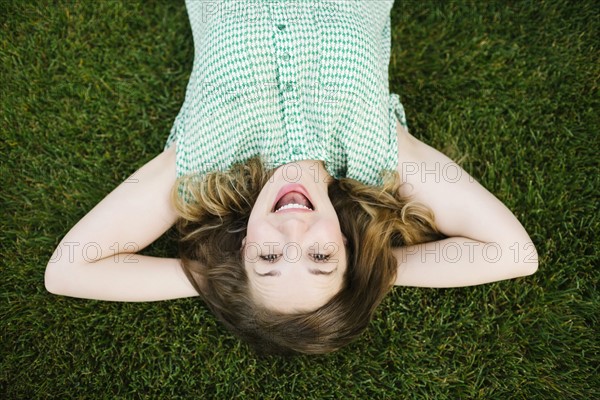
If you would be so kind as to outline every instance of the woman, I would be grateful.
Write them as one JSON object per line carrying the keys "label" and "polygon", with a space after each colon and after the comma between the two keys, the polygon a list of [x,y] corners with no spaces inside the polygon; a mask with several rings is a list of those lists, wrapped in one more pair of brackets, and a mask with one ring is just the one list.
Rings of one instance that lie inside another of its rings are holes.
{"label": "woman", "polygon": [[[262,352],[323,353],[335,350],[358,336],[366,327],[377,305],[393,285],[444,287],[473,285],[532,274],[537,268],[537,256],[528,234],[510,211],[449,158],[409,135],[399,97],[389,94],[387,78],[390,44],[390,11],[393,1],[320,2],[207,2],[187,1],[196,52],[186,98],[163,151],[120,185],[71,229],[57,248],[46,269],[46,287],[51,293],[102,300],[143,301],[199,296],[232,331]],[[155,258],[136,254],[176,223],[180,233],[180,259]]]}

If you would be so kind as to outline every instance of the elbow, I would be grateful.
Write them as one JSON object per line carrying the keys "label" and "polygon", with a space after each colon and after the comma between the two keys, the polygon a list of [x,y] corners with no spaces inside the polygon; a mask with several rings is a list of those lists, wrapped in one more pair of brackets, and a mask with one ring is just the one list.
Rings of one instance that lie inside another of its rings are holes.
{"label": "elbow", "polygon": [[506,243],[502,246],[497,246],[498,254],[502,255],[495,260],[504,260],[498,266],[502,265],[504,272],[504,279],[511,279],[533,275],[537,272],[539,264],[537,250],[531,241],[525,241],[523,240],[510,243]]}
{"label": "elbow", "polygon": [[532,275],[537,272],[538,268],[538,263],[537,254],[535,260],[528,263],[526,267],[527,275]]}
{"label": "elbow", "polygon": [[538,263],[537,259],[534,261],[532,261],[524,263],[521,267],[521,276],[528,276],[532,275],[536,273],[538,269]]}
{"label": "elbow", "polygon": [[67,272],[68,266],[63,264],[55,263],[50,261],[47,266],[45,271],[44,280],[44,284],[45,288],[49,293],[63,296],[68,295],[67,287]]}
{"label": "elbow", "polygon": [[52,255],[46,266],[45,270],[44,279],[44,284],[46,291],[52,294],[60,294],[59,291],[60,277],[58,276],[60,256],[60,244],[55,250]]}
{"label": "elbow", "polygon": [[49,293],[58,295],[62,294],[61,291],[61,285],[60,278],[57,273],[56,269],[56,265],[48,264],[45,271],[44,282],[45,288]]}
{"label": "elbow", "polygon": [[46,266],[44,277],[44,284],[46,291],[52,294],[64,296],[69,296],[69,285],[73,278],[75,264],[74,260],[70,258],[62,257],[61,243],[56,249]]}
{"label": "elbow", "polygon": [[534,274],[537,272],[539,264],[538,258],[538,254],[536,249],[532,242],[528,242],[527,244],[523,246],[526,250],[522,260],[520,260],[519,265],[520,276],[529,276]]}

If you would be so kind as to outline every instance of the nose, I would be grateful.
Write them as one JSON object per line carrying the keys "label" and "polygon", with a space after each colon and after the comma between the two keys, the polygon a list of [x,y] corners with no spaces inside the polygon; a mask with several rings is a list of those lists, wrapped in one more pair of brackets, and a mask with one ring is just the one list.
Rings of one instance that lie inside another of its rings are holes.
{"label": "nose", "polygon": [[283,220],[279,225],[278,229],[290,239],[295,239],[307,231],[309,227],[308,222],[303,219],[299,217],[294,217],[287,219]]}

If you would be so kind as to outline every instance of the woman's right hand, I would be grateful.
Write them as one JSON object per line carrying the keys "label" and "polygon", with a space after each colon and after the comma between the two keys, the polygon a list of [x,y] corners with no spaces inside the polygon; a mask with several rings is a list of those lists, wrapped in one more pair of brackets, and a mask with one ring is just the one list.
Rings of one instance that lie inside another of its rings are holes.
{"label": "woman's right hand", "polygon": [[475,285],[530,275],[538,269],[538,257],[534,244],[525,229],[509,209],[456,163],[440,152],[415,138],[398,124],[398,146],[399,164],[397,170],[404,184],[401,188],[401,193],[430,208],[434,214],[436,226],[447,239],[436,242],[394,249],[399,263],[396,285],[434,287],[453,287]]}

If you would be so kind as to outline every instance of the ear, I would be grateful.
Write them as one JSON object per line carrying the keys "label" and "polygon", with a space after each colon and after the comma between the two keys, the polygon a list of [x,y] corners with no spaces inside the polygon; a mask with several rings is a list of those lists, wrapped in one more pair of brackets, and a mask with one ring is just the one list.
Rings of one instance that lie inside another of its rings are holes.
{"label": "ear", "polygon": [[246,243],[246,238],[245,236],[242,240],[240,249],[241,251],[244,247]]}
{"label": "ear", "polygon": [[348,242],[346,236],[342,234],[343,240],[344,245],[347,246]]}

